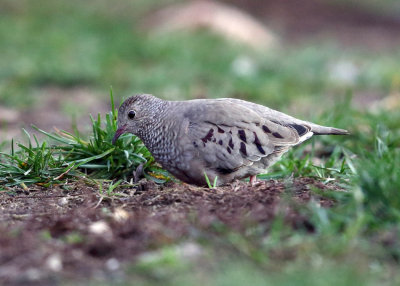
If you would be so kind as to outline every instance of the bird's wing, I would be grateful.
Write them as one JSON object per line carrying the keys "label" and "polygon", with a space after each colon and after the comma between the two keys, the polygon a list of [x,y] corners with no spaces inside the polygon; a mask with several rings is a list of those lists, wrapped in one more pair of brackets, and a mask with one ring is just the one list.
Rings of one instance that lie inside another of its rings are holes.
{"label": "bird's wing", "polygon": [[243,166],[250,165],[254,162],[273,153],[282,148],[286,148],[298,144],[306,134],[310,131],[309,127],[294,123],[292,125],[288,124],[282,124],[263,117],[257,112],[246,106],[237,103],[228,99],[218,100],[196,101],[192,102],[185,108],[184,117],[187,121],[186,132],[195,147],[209,165],[221,171],[235,170]]}
{"label": "bird's wing", "polygon": [[284,126],[288,126],[292,128],[295,128],[300,137],[300,142],[301,142],[309,138],[314,134],[319,135],[327,134],[338,135],[348,135],[349,133],[347,130],[326,126],[319,125],[314,123],[298,119],[281,112],[275,110],[258,104],[238,99],[227,98],[229,99],[220,99],[223,100],[227,100],[233,103],[241,105],[248,108],[252,110],[264,118],[271,121]]}

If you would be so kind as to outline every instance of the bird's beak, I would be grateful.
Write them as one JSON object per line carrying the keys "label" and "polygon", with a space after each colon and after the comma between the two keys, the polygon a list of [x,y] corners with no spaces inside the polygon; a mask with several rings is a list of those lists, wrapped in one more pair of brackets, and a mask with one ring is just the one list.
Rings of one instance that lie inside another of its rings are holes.
{"label": "bird's beak", "polygon": [[126,127],[126,125],[119,127],[116,132],[112,140],[112,144],[115,145],[116,142],[121,135],[125,133]]}

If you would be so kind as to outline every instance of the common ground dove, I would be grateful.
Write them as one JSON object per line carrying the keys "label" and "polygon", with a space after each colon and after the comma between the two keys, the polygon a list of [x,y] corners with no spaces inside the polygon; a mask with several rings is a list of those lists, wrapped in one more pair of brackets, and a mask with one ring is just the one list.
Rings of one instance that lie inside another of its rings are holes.
{"label": "common ground dove", "polygon": [[212,183],[217,176],[217,185],[226,184],[236,179],[250,177],[250,182],[254,181],[256,175],[262,173],[279,159],[291,147],[301,143],[314,135],[323,135],[328,134],[341,135],[350,134],[346,130],[322,126],[309,122],[300,120],[264,106],[242,100],[229,98],[215,99],[199,99],[184,101],[168,101],[146,94],[138,94],[125,100],[118,110],[118,129],[113,139],[113,144],[124,133],[132,133],[138,136],[160,164],[174,176],[187,183],[199,185],[206,185],[206,175]]}

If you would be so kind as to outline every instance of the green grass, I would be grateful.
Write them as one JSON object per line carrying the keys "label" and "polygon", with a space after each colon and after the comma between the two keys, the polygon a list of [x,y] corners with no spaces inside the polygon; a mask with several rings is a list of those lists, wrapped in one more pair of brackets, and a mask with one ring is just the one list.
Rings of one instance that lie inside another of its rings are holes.
{"label": "green grass", "polygon": [[[222,260],[214,257],[214,261],[211,265],[203,266],[194,264],[184,265],[180,264],[179,256],[168,253],[161,253],[156,264],[153,260],[153,265],[149,265],[145,268],[140,264],[142,275],[135,276],[131,283],[125,283],[121,285],[133,285],[140,281],[140,277],[147,275],[151,277],[151,282],[138,283],[141,285],[154,285],[161,282],[165,285],[265,285],[357,285],[375,285],[379,280],[360,264],[348,265],[342,265],[331,261],[327,261],[322,257],[316,257],[312,259],[305,257],[287,265],[270,265],[264,268],[244,261],[239,261],[240,257],[230,257],[230,260]],[[350,261],[354,263],[360,263],[360,261]]]}
{"label": "green grass", "polygon": [[[0,51],[2,63],[0,67],[0,104],[26,106],[35,103],[35,96],[43,87],[55,85],[67,88],[73,86],[85,85],[97,90],[105,90],[112,84],[119,97],[132,92],[145,92],[171,98],[190,98],[198,96],[221,97],[239,97],[267,104],[272,107],[286,108],[289,102],[311,102],[327,93],[341,94],[348,88],[362,88],[388,90],[392,89],[395,77],[399,78],[400,62],[399,50],[390,55],[348,50],[343,51],[342,47],[334,45],[329,42],[308,43],[292,48],[279,49],[260,54],[239,46],[231,45],[214,34],[204,31],[192,33],[154,34],[142,28],[142,24],[155,2],[117,0],[112,10],[105,3],[73,1],[14,1],[6,0],[1,3],[0,7],[3,12],[0,19]],[[357,74],[351,83],[339,81],[334,74],[335,66],[339,61],[356,66]],[[243,60],[253,67],[251,73],[244,73],[234,68],[235,64]]]}
{"label": "green grass", "polygon": [[[116,1],[112,10],[106,2],[82,1],[7,1],[0,2],[0,103],[19,108],[29,108],[36,103],[34,95],[50,84],[67,88],[82,85],[102,92],[112,85],[119,99],[131,92],[145,92],[171,99],[191,98],[200,96],[217,97],[238,97],[262,103],[284,111],[295,110],[292,114],[322,124],[349,129],[351,136],[320,136],[292,150],[266,174],[258,176],[263,179],[282,179],[292,176],[306,176],[339,185],[344,191],[337,192],[313,191],[320,195],[336,199],[336,205],[328,209],[319,207],[315,202],[295,207],[314,224],[315,230],[313,234],[286,226],[280,216],[271,225],[248,226],[244,236],[223,226],[214,230],[214,235],[203,233],[189,238],[199,242],[206,252],[205,259],[189,263],[167,248],[156,263],[148,265],[133,264],[130,274],[138,285],[150,285],[161,282],[165,285],[371,285],[398,285],[400,214],[400,113],[397,109],[374,112],[352,106],[352,94],[371,92],[381,96],[400,91],[400,50],[379,54],[360,49],[344,49],[329,42],[311,42],[261,54],[230,44],[208,31],[156,35],[141,31],[141,22],[155,1]],[[146,177],[161,182],[169,177],[154,162],[149,152],[135,136],[125,134],[114,147],[110,141],[116,129],[116,110],[114,106],[109,114],[92,118],[92,131],[88,134],[61,131],[56,133],[39,130],[46,138],[40,142],[31,134],[27,144],[12,142],[0,143],[1,151],[12,144],[11,151],[0,155],[0,189],[17,185],[40,184],[48,186],[84,176],[97,179],[101,196],[113,196],[121,181],[128,178],[143,163]],[[349,82],[342,80],[333,72],[338,61],[356,65],[357,75]],[[250,74],[237,72],[233,67],[238,60],[247,61],[254,68]],[[103,189],[102,181],[116,179]],[[286,258],[284,253],[295,254]],[[192,282],[194,276],[199,282]]]}
{"label": "green grass", "polygon": [[47,186],[63,182],[72,177],[78,178],[87,175],[93,178],[110,179],[121,178],[127,180],[140,165],[143,165],[144,176],[157,182],[164,182],[169,179],[168,174],[156,165],[149,151],[137,137],[132,135],[125,135],[113,145],[111,141],[117,129],[117,120],[118,112],[114,105],[112,91],[110,94],[112,111],[105,115],[104,123],[99,113],[96,119],[92,118],[92,132],[86,140],[76,128],[74,133],[59,131],[55,133],[51,133],[35,128],[40,132],[47,136],[48,140],[52,141],[58,144],[49,144],[46,140],[40,144],[35,135],[33,144],[29,135],[25,130],[28,141],[27,145],[17,143],[18,150],[14,151],[14,142],[11,142],[11,154],[0,152],[0,186],[10,187],[16,185],[24,186],[35,183]]}

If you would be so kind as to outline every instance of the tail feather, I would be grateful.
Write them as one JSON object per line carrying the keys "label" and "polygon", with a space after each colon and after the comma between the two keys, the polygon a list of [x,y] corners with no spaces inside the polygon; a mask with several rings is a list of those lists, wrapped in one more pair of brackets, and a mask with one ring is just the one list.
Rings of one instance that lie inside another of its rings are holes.
{"label": "tail feather", "polygon": [[312,125],[311,127],[311,131],[316,135],[349,135],[350,133],[350,132],[344,129],[335,128],[333,127],[329,127],[317,125]]}

